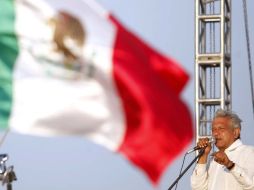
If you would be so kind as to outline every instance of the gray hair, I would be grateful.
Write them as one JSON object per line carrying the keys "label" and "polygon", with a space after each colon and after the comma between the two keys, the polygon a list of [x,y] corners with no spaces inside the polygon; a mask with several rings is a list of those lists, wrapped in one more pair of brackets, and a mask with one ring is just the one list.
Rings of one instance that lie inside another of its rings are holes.
{"label": "gray hair", "polygon": [[232,127],[235,128],[240,128],[241,130],[241,124],[242,120],[240,119],[238,115],[231,111],[227,110],[220,109],[216,111],[214,119],[220,117],[225,117],[230,119],[231,121]]}

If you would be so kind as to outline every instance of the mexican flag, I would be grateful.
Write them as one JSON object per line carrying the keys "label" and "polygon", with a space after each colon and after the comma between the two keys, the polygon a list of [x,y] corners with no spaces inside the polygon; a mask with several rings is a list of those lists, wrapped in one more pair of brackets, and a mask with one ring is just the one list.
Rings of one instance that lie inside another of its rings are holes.
{"label": "mexican flag", "polygon": [[182,67],[174,60],[159,53],[125,28],[115,17],[92,0],[1,0],[0,13],[0,125],[2,129],[8,128],[19,133],[44,136],[73,135],[86,138],[107,148],[112,151],[121,153],[134,164],[145,172],[154,183],[158,182],[159,178],[168,165],[192,140],[192,122],[189,110],[181,99],[181,93],[188,80],[188,76]]}

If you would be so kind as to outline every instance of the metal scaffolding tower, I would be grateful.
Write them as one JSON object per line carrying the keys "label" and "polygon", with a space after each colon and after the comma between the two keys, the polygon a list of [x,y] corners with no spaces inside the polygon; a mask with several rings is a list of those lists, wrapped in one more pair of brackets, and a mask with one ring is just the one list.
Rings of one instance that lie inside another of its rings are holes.
{"label": "metal scaffolding tower", "polygon": [[195,103],[196,125],[196,139],[207,136],[211,136],[211,122],[215,112],[218,108],[227,109],[231,109],[231,0],[195,0]]}

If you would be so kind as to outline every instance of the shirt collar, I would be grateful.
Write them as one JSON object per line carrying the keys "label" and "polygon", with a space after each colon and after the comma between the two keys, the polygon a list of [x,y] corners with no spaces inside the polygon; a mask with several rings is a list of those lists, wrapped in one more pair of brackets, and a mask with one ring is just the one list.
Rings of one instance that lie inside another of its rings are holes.
{"label": "shirt collar", "polygon": [[239,139],[238,139],[232,143],[225,151],[225,152],[229,152],[233,151],[238,148],[238,147],[242,145],[242,141]]}

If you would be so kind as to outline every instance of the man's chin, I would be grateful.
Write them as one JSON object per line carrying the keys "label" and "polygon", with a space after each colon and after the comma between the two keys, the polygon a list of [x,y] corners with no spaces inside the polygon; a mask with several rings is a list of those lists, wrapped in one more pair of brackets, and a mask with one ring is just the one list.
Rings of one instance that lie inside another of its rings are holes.
{"label": "man's chin", "polygon": [[220,142],[216,141],[215,145],[219,150],[224,149],[225,149],[225,146]]}

